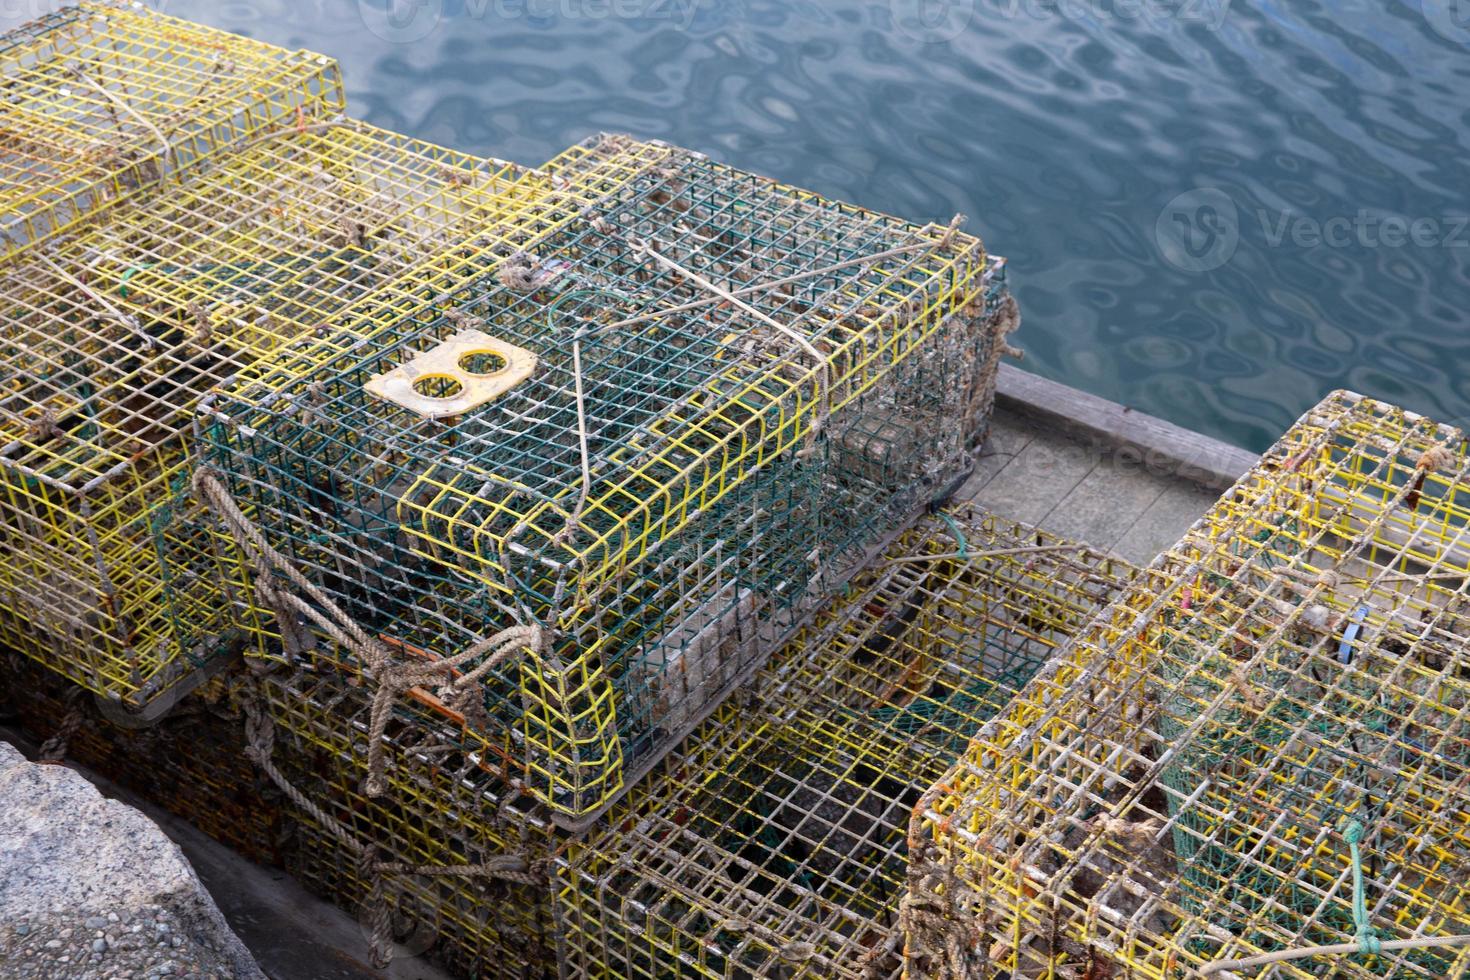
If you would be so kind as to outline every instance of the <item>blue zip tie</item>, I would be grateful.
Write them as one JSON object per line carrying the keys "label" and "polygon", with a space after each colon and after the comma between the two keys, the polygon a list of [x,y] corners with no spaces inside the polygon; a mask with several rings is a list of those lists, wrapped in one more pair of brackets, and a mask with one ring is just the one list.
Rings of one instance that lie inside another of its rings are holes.
{"label": "blue zip tie", "polygon": [[1360,635],[1368,609],[1367,605],[1360,605],[1353,611],[1351,621],[1345,629],[1338,648],[1338,659],[1344,665],[1350,664],[1353,656],[1354,644]]}

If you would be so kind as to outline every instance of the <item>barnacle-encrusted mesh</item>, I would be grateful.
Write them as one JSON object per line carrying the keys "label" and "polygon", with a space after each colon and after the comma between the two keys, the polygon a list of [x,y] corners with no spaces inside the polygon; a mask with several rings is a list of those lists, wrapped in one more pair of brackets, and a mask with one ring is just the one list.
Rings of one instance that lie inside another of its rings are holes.
{"label": "barnacle-encrusted mesh", "polygon": [[[927,913],[910,922],[910,971],[921,976],[1175,976],[1221,961],[1340,943],[1349,950],[1240,969],[1237,976],[1449,978],[1470,968],[1467,946],[1433,946],[1432,937],[1470,934],[1470,719],[1470,627],[1465,590],[1470,578],[1469,497],[1463,432],[1359,396],[1339,391],[1303,417],[1182,541],[985,728],[966,756],[920,804],[914,829],[920,857],[912,872],[913,901]],[[1354,914],[1354,879],[1363,879],[1361,913]],[[1430,937],[1423,949],[1392,946],[1414,937]]]}
{"label": "barnacle-encrusted mesh", "polygon": [[[485,677],[482,697],[441,706],[444,722],[458,727],[466,714],[486,756],[514,761],[503,776],[522,780],[570,821],[589,818],[679,738],[922,506],[947,494],[967,471],[969,434],[987,418],[1001,336],[1014,322],[1014,309],[979,242],[953,229],[921,228],[807,194],[685,152],[634,180],[509,263],[316,370],[272,386],[231,385],[208,432],[222,477],[272,542],[327,596],[400,660],[447,658],[511,624],[545,623],[554,639]],[[316,657],[362,665],[365,653],[321,641]]]}

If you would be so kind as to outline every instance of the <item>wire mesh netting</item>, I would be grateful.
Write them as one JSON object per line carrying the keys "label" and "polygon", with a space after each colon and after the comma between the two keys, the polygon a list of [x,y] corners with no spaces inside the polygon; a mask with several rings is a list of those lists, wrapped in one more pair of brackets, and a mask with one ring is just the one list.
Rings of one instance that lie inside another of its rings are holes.
{"label": "wire mesh netting", "polygon": [[909,817],[921,794],[964,749],[971,734],[1026,683],[1058,646],[1126,587],[1137,571],[1126,563],[966,507],[943,519],[929,519],[901,537],[887,555],[854,581],[852,590],[824,612],[618,806],[606,831],[571,846],[557,870],[566,977],[899,977],[902,968],[899,906],[905,890]]}
{"label": "wire mesh netting", "polygon": [[88,2],[51,13],[0,36],[0,258],[75,226],[118,201],[159,187],[166,178],[243,140],[283,127],[314,124],[340,111],[345,103],[337,63],[320,55],[288,50],[161,15],[137,3]]}
{"label": "wire mesh netting", "polygon": [[[361,688],[347,687],[306,670],[267,677],[261,688],[274,733],[270,754],[285,780],[309,799],[318,812],[295,808],[293,844],[286,855],[285,868],[309,888],[368,922],[386,911],[391,918],[391,937],[401,952],[426,953],[463,976],[496,976],[510,963],[516,976],[550,975],[554,970],[550,901],[545,878],[533,870],[552,850],[551,827],[508,796],[497,800],[480,794],[469,774],[478,771],[478,761],[457,746],[408,726],[394,727],[385,736],[394,759],[390,792],[369,797],[362,787],[371,700]],[[508,859],[509,876],[450,872]],[[399,866],[387,872],[373,865],[381,862]]]}
{"label": "wire mesh netting", "polygon": [[914,976],[1175,977],[1194,969],[1238,977],[1452,977],[1470,970],[1470,947],[1443,942],[1470,933],[1466,855],[1470,853],[1470,671],[1465,592],[1470,576],[1464,433],[1380,403],[1339,391],[1309,413],[1121,600],[984,729],[965,759],[920,804],[913,833],[922,843],[913,873],[908,950]]}
{"label": "wire mesh netting", "polygon": [[188,501],[170,502],[187,471],[194,411],[213,387],[253,373],[260,362],[300,363],[355,343],[514,253],[667,151],[629,141],[593,141],[534,171],[457,153],[342,119],[327,128],[275,135],[201,167],[162,199],[134,202],[79,232],[9,260],[0,356],[6,381],[0,395],[0,469],[4,470],[0,578],[0,638],[102,695],[139,707],[163,695],[218,649],[261,635],[257,614],[245,599],[242,582],[221,582],[217,553]]}
{"label": "wire mesh netting", "polygon": [[[968,437],[988,414],[1000,336],[1016,319],[997,270],[977,241],[951,229],[917,227],[814,197],[682,151],[437,308],[404,320],[366,345],[261,396],[247,386],[226,392],[207,436],[225,483],[322,599],[361,626],[373,650],[298,633],[295,611],[285,612],[284,654],[355,669],[381,662],[429,662],[460,655],[499,627],[545,625],[547,638],[503,669],[464,663],[447,702],[428,708],[479,740],[478,754],[506,762],[501,778],[519,780],[571,823],[590,819],[677,740],[922,506],[947,494],[969,469]],[[302,585],[268,575],[272,593]]]}

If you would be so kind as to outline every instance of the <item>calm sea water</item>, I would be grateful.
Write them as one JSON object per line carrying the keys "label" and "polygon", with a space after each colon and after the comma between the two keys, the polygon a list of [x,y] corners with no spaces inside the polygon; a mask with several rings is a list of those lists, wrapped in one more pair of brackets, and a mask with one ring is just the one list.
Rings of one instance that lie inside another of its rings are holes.
{"label": "calm sea water", "polygon": [[834,196],[923,221],[964,212],[992,250],[1008,257],[1025,320],[1019,339],[1028,369],[1259,450],[1325,391],[1344,386],[1391,399],[1446,420],[1470,421],[1470,0],[569,0],[155,0],[171,13],[341,58],[356,114],[372,122],[477,153],[537,163],[598,129],[663,138]]}

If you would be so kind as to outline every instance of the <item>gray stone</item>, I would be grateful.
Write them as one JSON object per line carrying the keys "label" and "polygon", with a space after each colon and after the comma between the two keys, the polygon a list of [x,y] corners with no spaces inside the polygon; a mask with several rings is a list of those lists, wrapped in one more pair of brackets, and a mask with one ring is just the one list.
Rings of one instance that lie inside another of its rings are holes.
{"label": "gray stone", "polygon": [[111,923],[144,916],[155,923],[155,935],[163,938],[162,950],[145,943],[130,951],[120,944],[111,950],[106,976],[169,975],[176,969],[235,980],[265,980],[253,958],[230,929],[182,853],[154,823],[133,808],[105,798],[77,772],[64,766],[31,764],[8,744],[0,741],[0,957],[6,977],[63,980],[100,975],[96,963],[111,945],[98,930]]}

